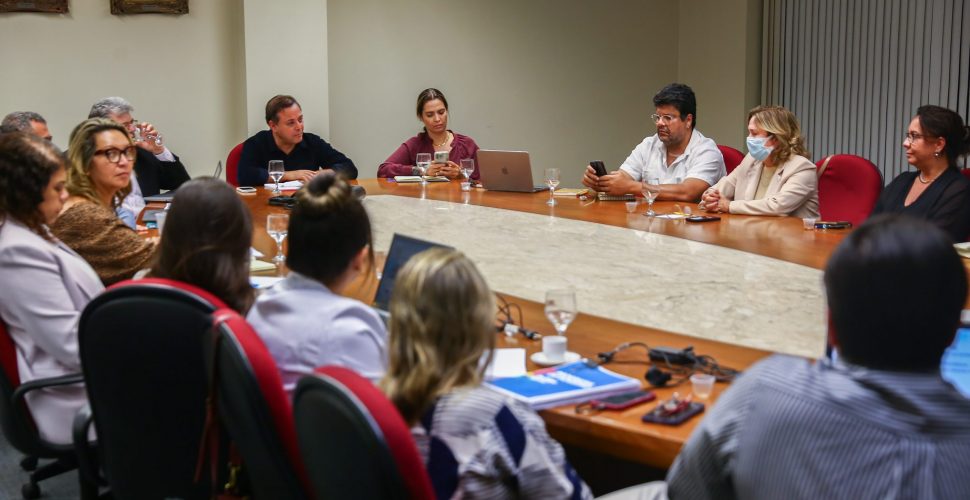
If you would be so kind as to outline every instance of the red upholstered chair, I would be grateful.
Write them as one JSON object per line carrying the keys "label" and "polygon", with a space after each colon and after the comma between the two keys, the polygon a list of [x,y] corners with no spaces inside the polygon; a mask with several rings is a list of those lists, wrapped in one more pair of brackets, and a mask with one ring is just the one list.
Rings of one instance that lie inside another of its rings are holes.
{"label": "red upholstered chair", "polygon": [[291,403],[284,390],[278,367],[261,339],[242,316],[230,309],[221,309],[213,317],[210,344],[212,351],[209,357],[215,382],[220,420],[239,452],[254,498],[280,498],[295,499],[311,497],[297,443]]}
{"label": "red upholstered chair", "polygon": [[244,143],[240,143],[229,152],[226,163],[226,182],[236,187],[239,187],[238,176],[238,164]]}
{"label": "red upholstered chair", "polygon": [[728,175],[743,161],[745,155],[738,150],[730,146],[718,145],[718,149],[721,151],[725,164]]}
{"label": "red upholstered chair", "polygon": [[[83,379],[80,373],[45,379],[37,379],[21,385],[17,361],[16,346],[4,323],[0,320],[0,424],[7,439],[13,447],[25,455],[20,466],[30,473],[28,481],[22,488],[22,496],[27,499],[38,498],[41,493],[38,482],[74,469],[78,467],[73,446],[50,443],[40,436],[25,400],[26,395],[33,391],[47,387],[81,383]],[[92,493],[82,476],[81,486],[82,498],[92,498]],[[52,462],[37,469],[38,459],[55,459]],[[97,490],[95,486],[92,492],[96,495]]]}
{"label": "red upholstered chair", "polygon": [[75,441],[83,471],[102,470],[115,498],[209,498],[210,488],[207,481],[195,482],[195,466],[206,418],[207,374],[203,348],[215,310],[226,307],[221,300],[203,289],[175,280],[150,278],[118,282],[89,303],[82,314],[79,324],[79,348],[91,412],[98,437],[97,453],[88,450],[87,437],[89,424],[80,417],[75,422]]}
{"label": "red upholstered chair", "polygon": [[432,485],[406,423],[392,404],[370,381],[344,367],[328,366],[317,369],[317,375],[304,377],[298,384],[294,398],[294,412],[301,453],[317,498],[355,498],[428,500],[436,498]]}
{"label": "red upholstered chair", "polygon": [[961,169],[961,173],[969,180],[970,180],[970,168],[963,168],[965,169]]}
{"label": "red upholstered chair", "polygon": [[867,159],[855,155],[839,154],[823,158],[817,164],[819,174],[818,183],[820,214],[823,220],[850,221],[854,226],[862,223],[870,214],[883,188],[883,178],[877,167]]}

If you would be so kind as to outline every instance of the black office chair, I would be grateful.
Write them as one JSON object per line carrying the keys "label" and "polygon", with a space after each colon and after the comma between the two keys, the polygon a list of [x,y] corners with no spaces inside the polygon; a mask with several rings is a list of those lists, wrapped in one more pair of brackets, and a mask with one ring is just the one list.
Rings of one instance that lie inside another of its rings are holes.
{"label": "black office chair", "polygon": [[[28,482],[23,485],[21,491],[24,499],[40,498],[41,492],[39,482],[63,473],[74,470],[78,467],[74,446],[50,443],[40,436],[25,399],[28,393],[42,388],[82,383],[81,373],[34,380],[21,384],[18,370],[15,345],[6,328],[4,323],[0,320],[0,424],[7,439],[13,447],[25,455],[20,464],[24,471],[30,472]],[[96,487],[92,490],[82,479],[81,486],[82,498],[90,498],[91,493],[96,495]],[[38,468],[38,459],[53,459],[53,461]]]}
{"label": "black office chair", "polygon": [[[210,494],[209,477],[195,483],[195,470],[206,414],[207,377],[203,355],[203,339],[211,324],[211,313],[225,304],[208,292],[184,283],[162,279],[143,279],[118,283],[90,302],[82,314],[79,326],[80,355],[98,442],[100,465],[114,498],[208,498]],[[93,454],[87,445],[86,422],[76,421],[75,440],[83,470],[97,470]]]}

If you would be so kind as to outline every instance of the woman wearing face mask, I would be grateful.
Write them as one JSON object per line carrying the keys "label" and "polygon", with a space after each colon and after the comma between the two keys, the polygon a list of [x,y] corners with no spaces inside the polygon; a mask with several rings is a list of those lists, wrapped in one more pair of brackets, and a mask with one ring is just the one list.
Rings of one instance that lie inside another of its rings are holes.
{"label": "woman wearing face mask", "polygon": [[786,108],[779,106],[758,106],[748,113],[748,132],[747,145],[749,153],[735,170],[706,191],[702,197],[700,208],[709,212],[720,212],[736,214],[808,217],[818,217],[818,200],[816,167],[809,159],[796,117]]}
{"label": "woman wearing face mask", "polygon": [[[417,115],[423,124],[423,131],[406,141],[379,166],[377,177],[393,177],[399,175],[416,175],[414,164],[417,153],[428,153],[432,155],[436,152],[449,151],[449,161],[445,163],[432,163],[428,168],[427,175],[438,175],[453,179],[458,178],[461,174],[459,163],[461,159],[474,158],[479,148],[473,139],[467,136],[453,132],[448,129],[448,103],[442,92],[433,88],[428,88],[420,93],[417,100]],[[478,180],[478,169],[477,164],[470,178]]]}

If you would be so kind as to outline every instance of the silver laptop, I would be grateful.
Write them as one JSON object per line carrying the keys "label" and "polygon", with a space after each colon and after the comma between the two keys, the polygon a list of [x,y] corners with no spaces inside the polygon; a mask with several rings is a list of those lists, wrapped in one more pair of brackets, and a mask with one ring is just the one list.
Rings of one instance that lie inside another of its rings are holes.
{"label": "silver laptop", "polygon": [[529,192],[536,192],[549,189],[544,185],[536,185],[533,181],[531,166],[528,152],[517,151],[485,150],[480,149],[477,154],[480,177],[484,189],[496,191]]}

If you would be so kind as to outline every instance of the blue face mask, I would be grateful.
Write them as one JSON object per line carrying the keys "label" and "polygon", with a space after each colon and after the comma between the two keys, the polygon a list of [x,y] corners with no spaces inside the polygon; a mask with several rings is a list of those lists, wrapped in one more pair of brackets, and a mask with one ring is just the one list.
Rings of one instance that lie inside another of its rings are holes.
{"label": "blue face mask", "polygon": [[750,154],[758,161],[763,161],[770,155],[774,148],[765,145],[767,138],[765,137],[755,137],[749,136],[746,140],[747,147]]}

